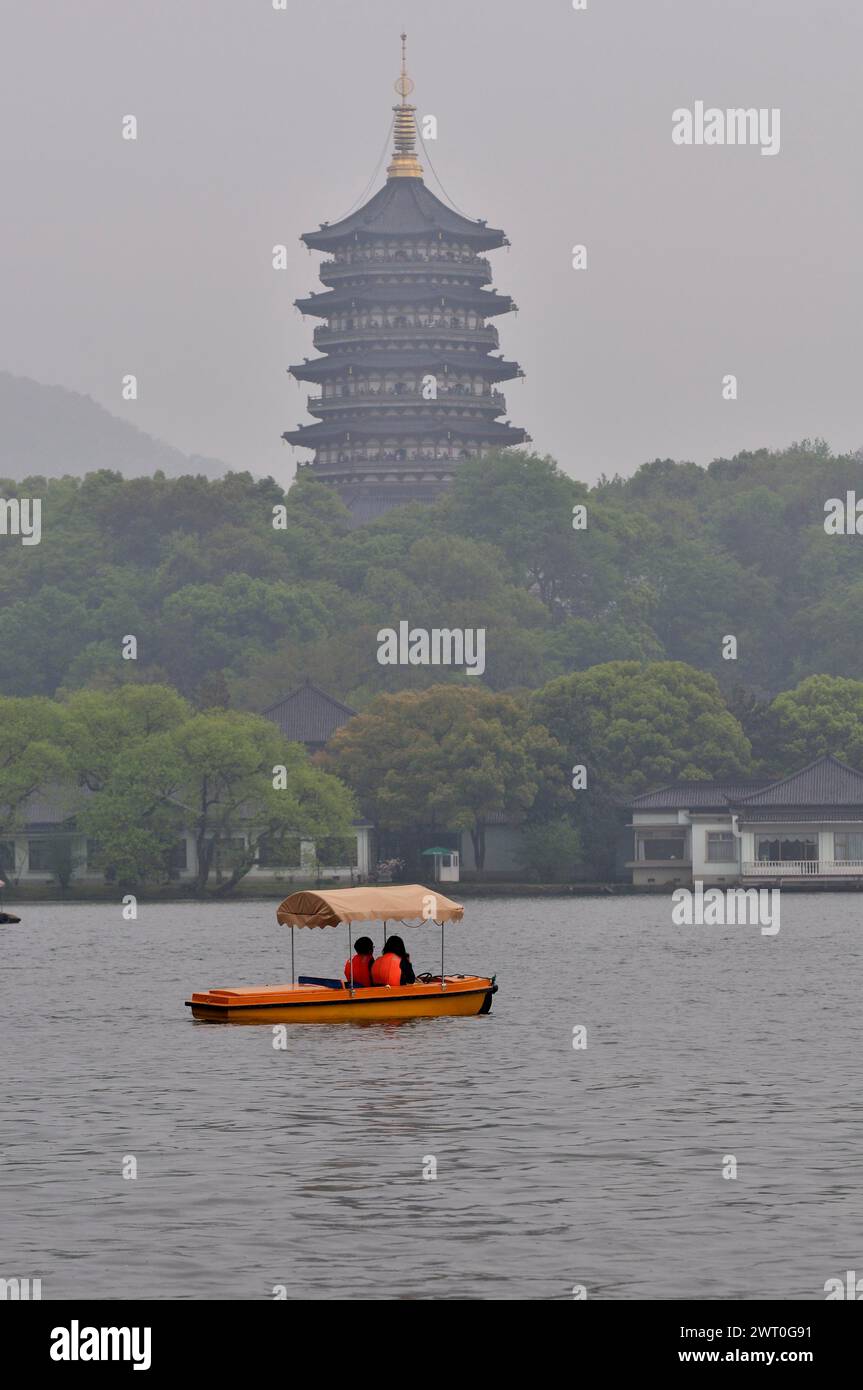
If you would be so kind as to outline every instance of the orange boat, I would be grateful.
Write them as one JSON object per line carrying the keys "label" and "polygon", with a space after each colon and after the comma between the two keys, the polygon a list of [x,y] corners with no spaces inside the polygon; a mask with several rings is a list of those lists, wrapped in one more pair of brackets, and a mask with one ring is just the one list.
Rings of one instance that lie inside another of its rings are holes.
{"label": "orange boat", "polygon": [[[382,1021],[451,1015],[488,1014],[497,987],[494,976],[444,974],[444,925],[463,918],[464,906],[418,884],[375,888],[360,888],[318,892],[302,891],[287,897],[277,910],[277,921],[291,927],[292,983],[245,987],[216,987],[193,993],[186,1003],[195,1019],[246,1023]],[[294,975],[294,928],[346,926],[349,958],[353,957],[353,924],[374,921],[410,926],[434,923],[441,927],[441,973],[420,975],[412,985],[359,987],[344,981]]]}

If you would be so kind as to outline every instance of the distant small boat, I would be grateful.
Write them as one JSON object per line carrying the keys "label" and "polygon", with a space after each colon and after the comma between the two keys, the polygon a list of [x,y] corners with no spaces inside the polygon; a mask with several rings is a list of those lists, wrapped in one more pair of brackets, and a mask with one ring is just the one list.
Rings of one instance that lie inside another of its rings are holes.
{"label": "distant small boat", "polygon": [[20,923],[21,918],[13,914],[0,911],[0,924],[15,924]]}
{"label": "distant small boat", "polygon": [[405,926],[435,923],[441,926],[441,973],[420,975],[414,985],[354,987],[348,982],[301,976],[294,981],[292,929],[292,984],[241,987],[216,987],[193,993],[186,1003],[198,1020],[250,1023],[368,1021],[399,1020],[426,1017],[488,1014],[497,987],[494,976],[444,974],[443,931],[445,922],[462,920],[463,906],[419,884],[398,886],[295,893],[284,900],[276,912],[278,922],[293,927],[347,926],[349,958],[353,955],[352,930],[354,922],[393,921]]}

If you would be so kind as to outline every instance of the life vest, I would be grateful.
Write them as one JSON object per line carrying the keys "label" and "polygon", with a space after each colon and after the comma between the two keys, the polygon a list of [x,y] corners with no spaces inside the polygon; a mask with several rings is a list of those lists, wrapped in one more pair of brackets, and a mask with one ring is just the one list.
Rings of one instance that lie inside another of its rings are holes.
{"label": "life vest", "polygon": [[375,985],[382,985],[399,986],[401,982],[401,959],[396,954],[389,952],[378,958],[372,966],[372,980]]}
{"label": "life vest", "polygon": [[345,978],[350,984],[351,976],[351,967],[353,967],[353,981],[356,986],[372,986],[372,957],[356,954],[345,963]]}

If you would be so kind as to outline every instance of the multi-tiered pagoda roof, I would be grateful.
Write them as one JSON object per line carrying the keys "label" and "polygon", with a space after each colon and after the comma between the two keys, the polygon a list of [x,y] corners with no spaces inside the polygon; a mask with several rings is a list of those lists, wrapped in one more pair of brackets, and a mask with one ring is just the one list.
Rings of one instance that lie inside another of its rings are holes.
{"label": "multi-tiered pagoda roof", "polygon": [[489,289],[491,269],[483,253],[508,244],[503,232],[462,216],[427,189],[415,149],[416,109],[405,101],[414,86],[404,72],[396,85],[402,101],[395,109],[395,146],[386,184],[364,206],[341,221],[301,236],[307,247],[329,254],[319,273],[326,290],[295,301],[302,312],[322,320],[312,338],[322,355],[289,368],[294,377],[320,386],[307,405],[317,422],[284,433],[285,441],[314,451],[314,460],[298,466],[339,492],[358,520],[368,519],[406,501],[432,501],[450,482],[461,460],[488,450],[521,443],[529,437],[504,419],[506,403],[496,383],[522,375],[520,367],[499,354],[498,330],[486,321],[515,308],[511,298]]}

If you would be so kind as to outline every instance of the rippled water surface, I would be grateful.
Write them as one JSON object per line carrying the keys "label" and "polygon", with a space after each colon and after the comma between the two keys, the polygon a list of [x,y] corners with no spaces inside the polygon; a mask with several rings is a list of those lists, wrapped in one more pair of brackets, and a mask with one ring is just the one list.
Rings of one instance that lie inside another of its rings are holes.
{"label": "rippled water surface", "polygon": [[[290,979],[289,932],[274,923],[274,903],[141,906],[138,922],[124,922],[115,906],[25,905],[22,925],[1,927],[3,1100],[0,1177],[3,1276],[42,1277],[44,1297],[261,1299],[283,1284],[290,1298],[570,1298],[575,1283],[597,1298],[824,1298],[824,1280],[863,1267],[863,897],[785,894],[779,935],[763,938],[756,927],[675,927],[669,898],[469,900],[464,923],[448,929],[448,969],[497,973],[500,989],[489,1017],[372,1025],[290,1026],[287,1051],[274,1050],[271,1027],[195,1024],[182,1004],[191,988]],[[335,930],[296,933],[299,970],[337,974],[345,960],[345,934]],[[416,969],[435,968],[439,948],[435,928],[405,932]],[[725,1155],[738,1158],[737,1181],[721,1177]],[[122,1179],[124,1155],[137,1158],[137,1180]],[[576,1024],[588,1029],[586,1050],[571,1046]],[[437,1180],[421,1177],[427,1156],[437,1159]]]}

